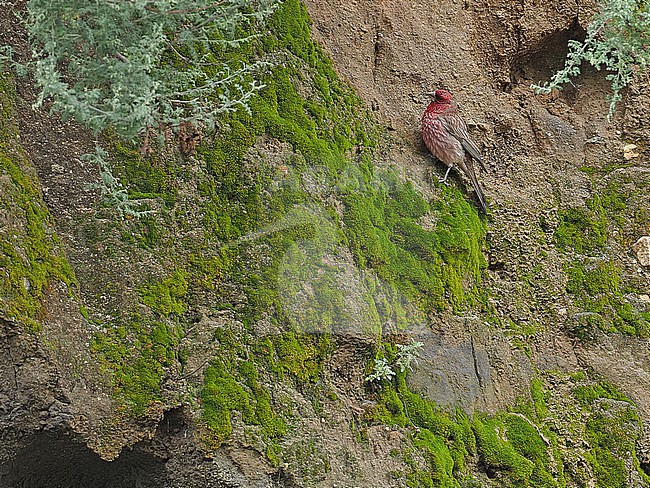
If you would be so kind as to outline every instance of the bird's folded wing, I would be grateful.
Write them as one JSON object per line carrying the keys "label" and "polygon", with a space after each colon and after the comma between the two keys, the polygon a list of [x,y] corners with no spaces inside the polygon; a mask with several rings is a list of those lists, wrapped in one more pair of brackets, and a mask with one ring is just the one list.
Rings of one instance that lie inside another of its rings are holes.
{"label": "bird's folded wing", "polygon": [[438,117],[439,120],[447,131],[461,143],[464,148],[472,157],[478,161],[483,169],[487,171],[481,155],[480,151],[469,135],[466,125],[460,117],[457,114],[453,113],[448,115],[443,114]]}

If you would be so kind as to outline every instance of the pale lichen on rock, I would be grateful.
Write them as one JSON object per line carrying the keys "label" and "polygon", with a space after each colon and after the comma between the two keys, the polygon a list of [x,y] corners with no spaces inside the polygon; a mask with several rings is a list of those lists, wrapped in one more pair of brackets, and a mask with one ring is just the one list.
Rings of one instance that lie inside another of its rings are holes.
{"label": "pale lichen on rock", "polygon": [[639,262],[642,266],[646,267],[650,266],[650,236],[642,236],[632,245],[632,249],[635,251],[637,258]]}

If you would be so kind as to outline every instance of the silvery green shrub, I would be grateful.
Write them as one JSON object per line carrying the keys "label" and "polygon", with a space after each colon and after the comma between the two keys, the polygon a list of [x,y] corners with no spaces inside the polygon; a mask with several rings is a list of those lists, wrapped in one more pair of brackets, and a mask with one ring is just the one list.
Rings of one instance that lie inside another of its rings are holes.
{"label": "silvery green shrub", "polygon": [[132,139],[151,128],[176,127],[183,123],[191,123],[208,127],[214,126],[216,115],[242,107],[246,109],[248,100],[261,86],[252,75],[264,63],[248,61],[225,63],[218,54],[249,40],[237,27],[252,22],[261,22],[273,9],[275,0],[224,0],[216,2],[208,0],[29,0],[24,20],[32,50],[31,59],[27,64],[39,90],[37,106],[51,99],[52,109],[77,120],[98,133],[109,126],[124,138]]}
{"label": "silvery green shrub", "polygon": [[581,42],[574,40],[568,41],[569,52],[563,69],[554,74],[550,82],[531,86],[539,93],[547,93],[579,75],[582,62],[586,61],[598,70],[605,68],[608,72],[606,78],[611,82],[612,92],[608,117],[610,120],[616,105],[622,98],[621,90],[629,85],[635,75],[645,70],[650,62],[650,2],[646,0],[602,0],[600,9],[588,27],[585,40]]}

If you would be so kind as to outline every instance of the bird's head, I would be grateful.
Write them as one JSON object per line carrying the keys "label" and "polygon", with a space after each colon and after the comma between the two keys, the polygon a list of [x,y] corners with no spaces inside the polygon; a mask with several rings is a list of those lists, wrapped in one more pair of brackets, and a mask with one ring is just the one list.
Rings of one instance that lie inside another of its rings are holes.
{"label": "bird's head", "polygon": [[440,89],[435,90],[435,91],[427,93],[435,102],[443,104],[450,104],[452,100],[452,95],[448,91]]}

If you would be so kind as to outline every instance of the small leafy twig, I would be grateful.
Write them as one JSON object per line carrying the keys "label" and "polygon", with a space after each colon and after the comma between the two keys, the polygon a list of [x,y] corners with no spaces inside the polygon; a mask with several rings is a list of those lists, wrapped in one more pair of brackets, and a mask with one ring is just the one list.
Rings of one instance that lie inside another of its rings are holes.
{"label": "small leafy twig", "polygon": [[129,198],[127,189],[123,187],[122,183],[113,175],[109,164],[106,159],[107,154],[101,147],[97,146],[95,154],[88,154],[81,157],[84,159],[96,163],[100,168],[101,183],[89,185],[92,188],[99,189],[103,198],[104,203],[117,209],[121,217],[128,215],[138,218],[154,213],[156,210],[137,210],[143,205],[143,201],[137,199],[133,200]]}

